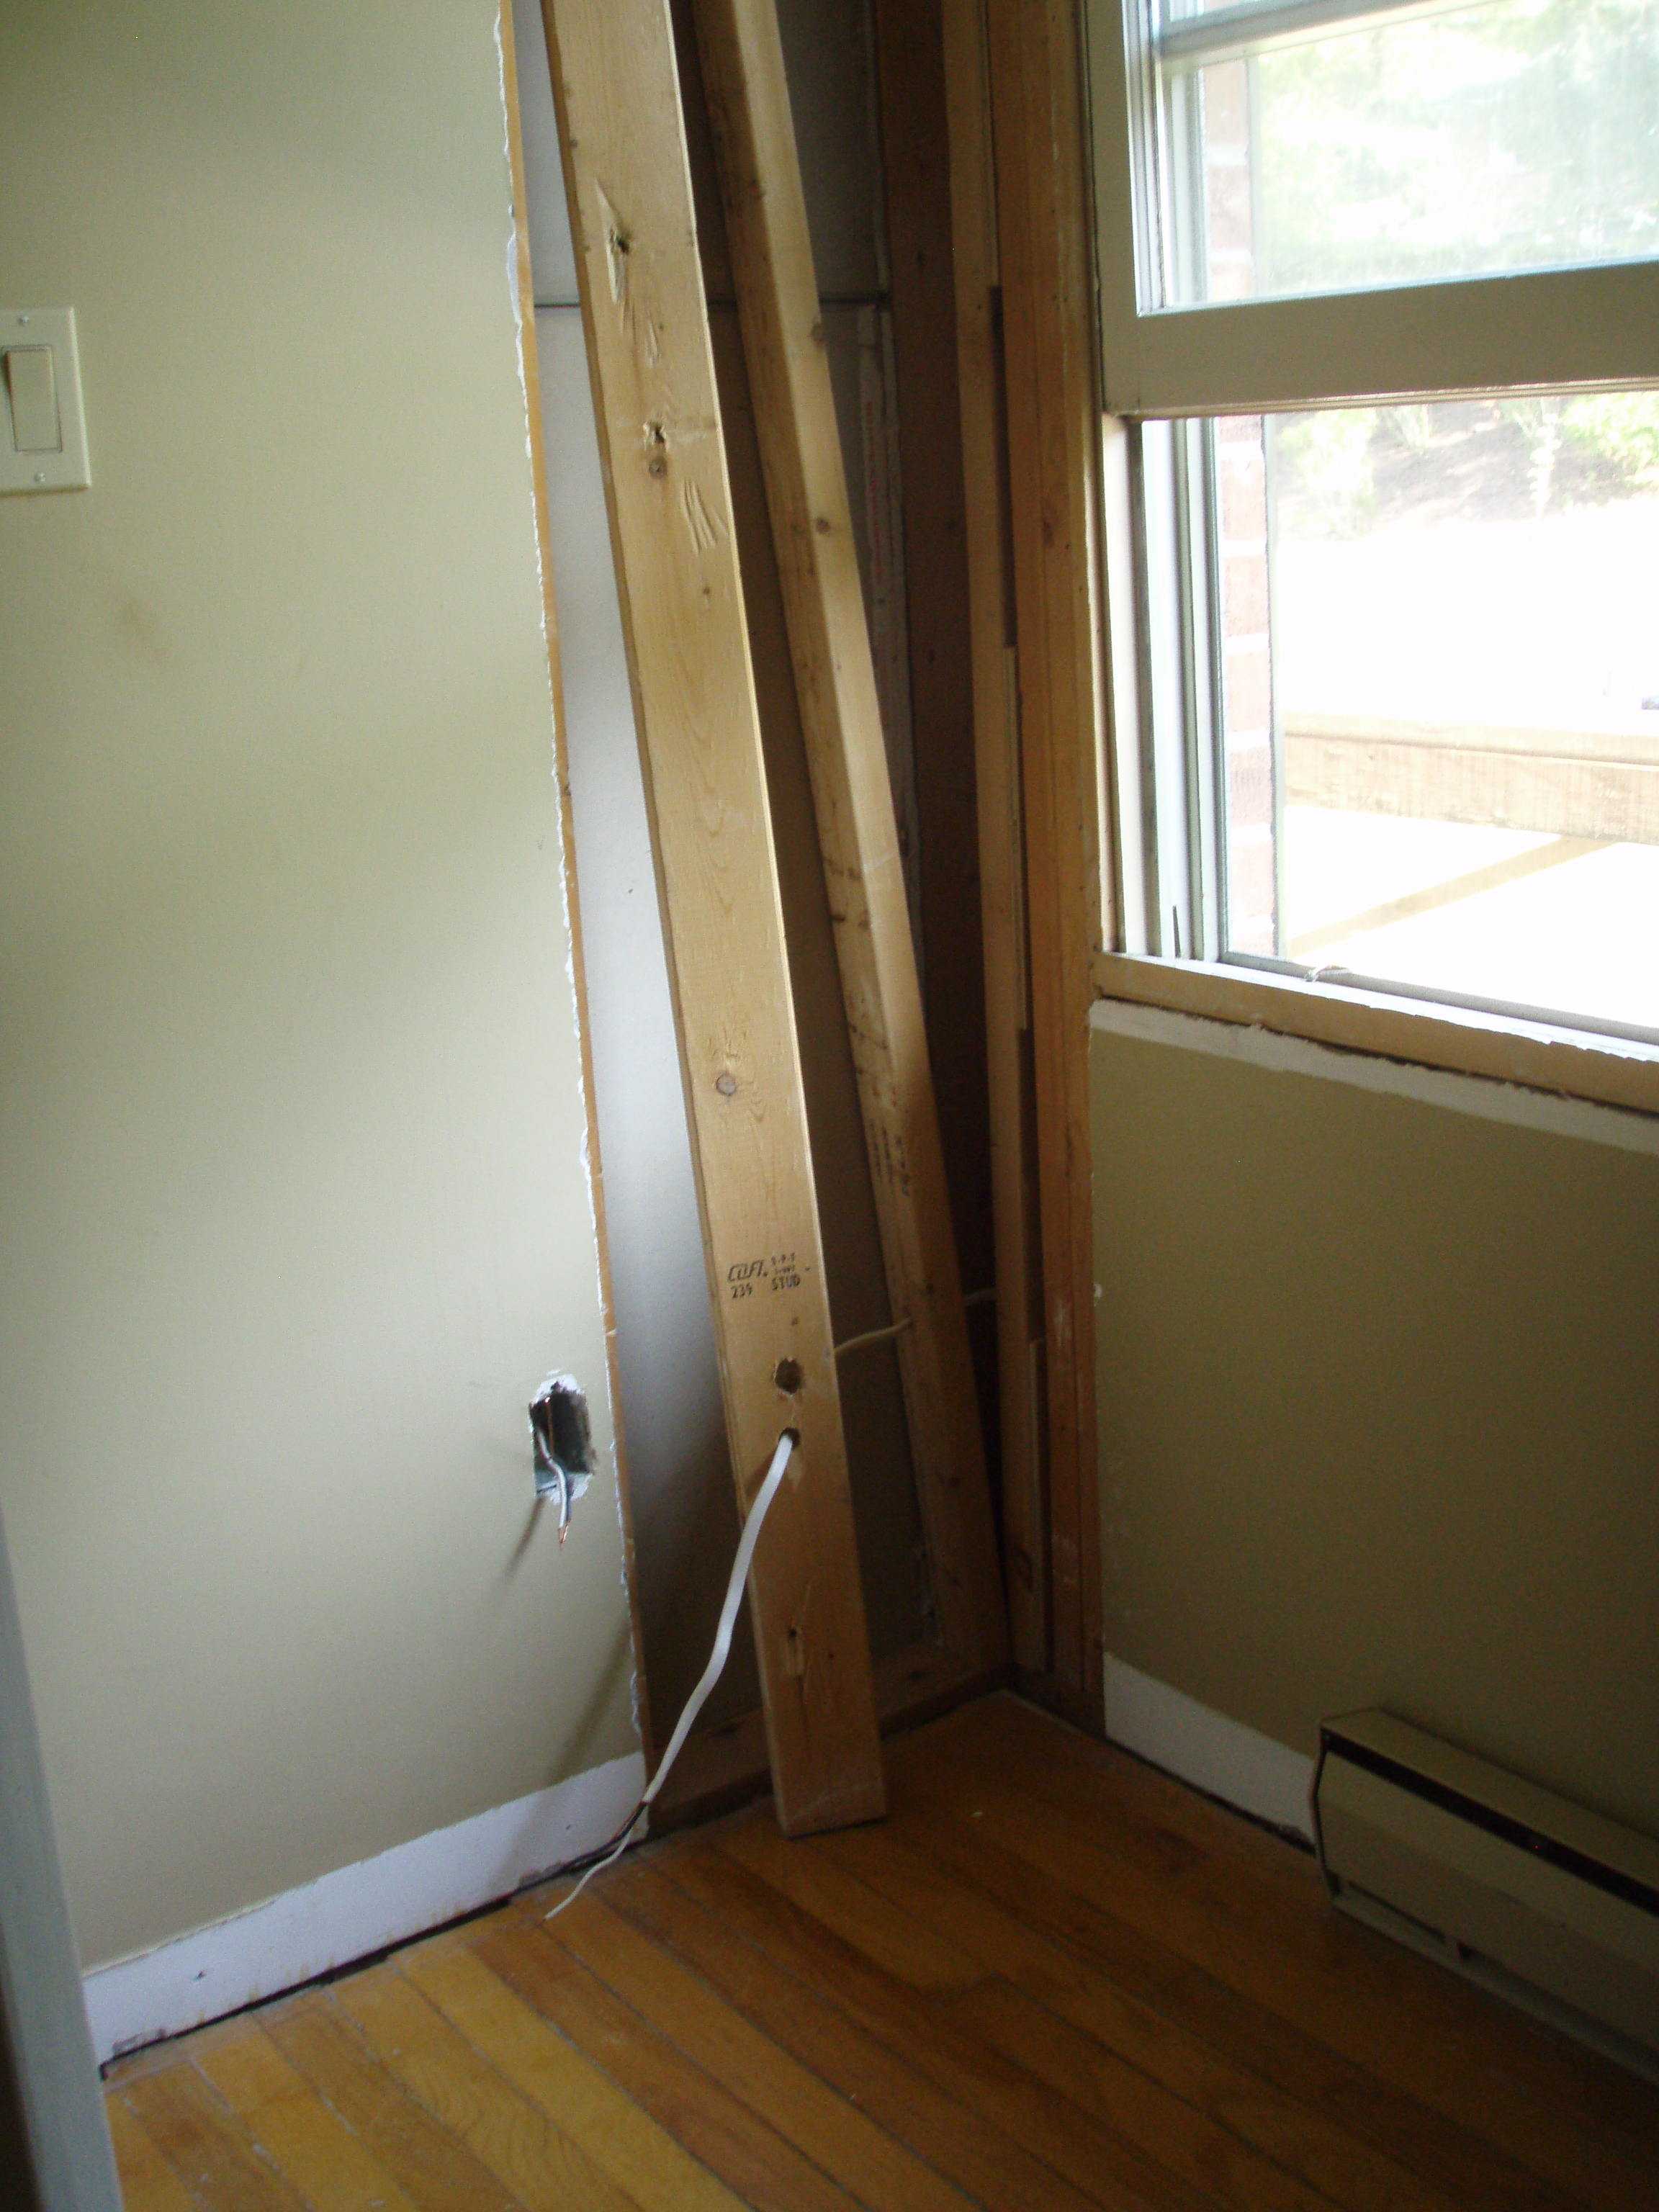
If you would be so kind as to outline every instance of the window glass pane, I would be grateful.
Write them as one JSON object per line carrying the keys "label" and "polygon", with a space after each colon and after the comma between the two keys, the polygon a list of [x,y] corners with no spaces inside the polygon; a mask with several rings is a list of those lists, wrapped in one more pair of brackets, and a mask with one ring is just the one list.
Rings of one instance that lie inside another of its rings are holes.
{"label": "window glass pane", "polygon": [[[1482,4],[1346,27],[1338,33],[1237,55],[1237,40],[1206,66],[1191,43],[1202,8],[1166,15],[1162,36],[1189,40],[1185,65],[1157,67],[1158,157],[1162,203],[1160,289],[1169,304],[1297,294],[1648,257],[1659,253],[1659,0],[1482,0]],[[1286,9],[1267,6],[1263,15],[1283,22]]]}
{"label": "window glass pane", "polygon": [[[1261,883],[1232,859],[1233,836],[1260,842],[1264,812],[1272,822],[1275,949],[1295,961],[1659,1029],[1659,392],[1332,410],[1215,426],[1220,479],[1248,474],[1255,436],[1263,493],[1260,549],[1221,505],[1228,800],[1241,818],[1228,832],[1230,949],[1266,950]],[[1267,682],[1232,679],[1249,658],[1264,602],[1270,631]],[[1269,773],[1254,783],[1243,770],[1261,723],[1266,691]]]}

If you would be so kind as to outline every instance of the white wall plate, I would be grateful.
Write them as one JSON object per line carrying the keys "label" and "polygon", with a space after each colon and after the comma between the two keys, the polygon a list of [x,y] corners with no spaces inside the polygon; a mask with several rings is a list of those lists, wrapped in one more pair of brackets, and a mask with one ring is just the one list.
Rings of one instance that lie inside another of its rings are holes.
{"label": "white wall plate", "polygon": [[90,477],[73,309],[0,309],[0,493],[47,491],[88,488]]}

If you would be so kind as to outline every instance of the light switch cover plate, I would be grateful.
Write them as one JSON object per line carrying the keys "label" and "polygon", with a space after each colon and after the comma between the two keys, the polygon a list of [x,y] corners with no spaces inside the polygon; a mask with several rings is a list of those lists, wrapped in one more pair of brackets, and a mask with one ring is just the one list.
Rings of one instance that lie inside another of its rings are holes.
{"label": "light switch cover plate", "polygon": [[15,447],[9,382],[0,359],[0,494],[60,490],[89,487],[90,476],[72,309],[0,309],[0,356],[14,349],[51,349],[61,441],[57,450],[20,452]]}

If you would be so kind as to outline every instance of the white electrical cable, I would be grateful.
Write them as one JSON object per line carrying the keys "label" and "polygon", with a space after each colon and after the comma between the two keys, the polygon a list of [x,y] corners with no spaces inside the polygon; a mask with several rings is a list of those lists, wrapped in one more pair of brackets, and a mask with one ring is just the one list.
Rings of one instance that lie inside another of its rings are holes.
{"label": "white electrical cable", "polygon": [[[834,1356],[838,1360],[847,1354],[892,1341],[913,1324],[913,1316],[907,1314],[888,1326],[870,1330],[845,1340],[834,1346]],[[992,1285],[964,1295],[961,1302],[964,1310],[994,1301],[997,1294],[995,1286]]]}
{"label": "white electrical cable", "polygon": [[858,1334],[834,1346],[834,1357],[838,1359],[851,1352],[891,1341],[912,1325],[912,1317],[908,1314],[892,1324]]}
{"label": "white electrical cable", "polygon": [[628,1845],[638,1820],[657,1796],[697,1716],[719,1679],[727,1658],[735,1620],[763,1522],[781,1482],[791,1454],[799,1439],[795,1431],[787,1428],[781,1435],[766,1476],[744,1520],[708,1662],[684,1709],[659,1765],[639,1803],[611,1847],[586,1869],[569,1893],[544,1917],[549,1921],[572,1903],[593,1875],[613,1863]]}

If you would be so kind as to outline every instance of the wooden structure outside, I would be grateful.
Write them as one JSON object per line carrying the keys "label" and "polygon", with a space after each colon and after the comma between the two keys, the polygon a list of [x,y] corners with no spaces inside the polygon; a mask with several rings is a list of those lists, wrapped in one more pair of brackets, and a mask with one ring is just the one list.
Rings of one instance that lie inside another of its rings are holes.
{"label": "wooden structure outside", "polygon": [[1285,714],[1284,736],[1287,799],[1292,804],[1551,833],[1559,837],[1659,843],[1659,730],[1632,722],[1623,729],[1590,730],[1506,726],[1449,725],[1398,718],[1346,716],[1306,712]]}
{"label": "wooden structure outside", "polygon": [[786,1425],[801,1439],[751,1569],[750,1590],[778,1818],[788,1833],[878,1816],[883,1805],[880,1755],[817,1218],[758,725],[666,0],[545,0],[544,15],[661,904],[734,1473],[744,1511]]}

